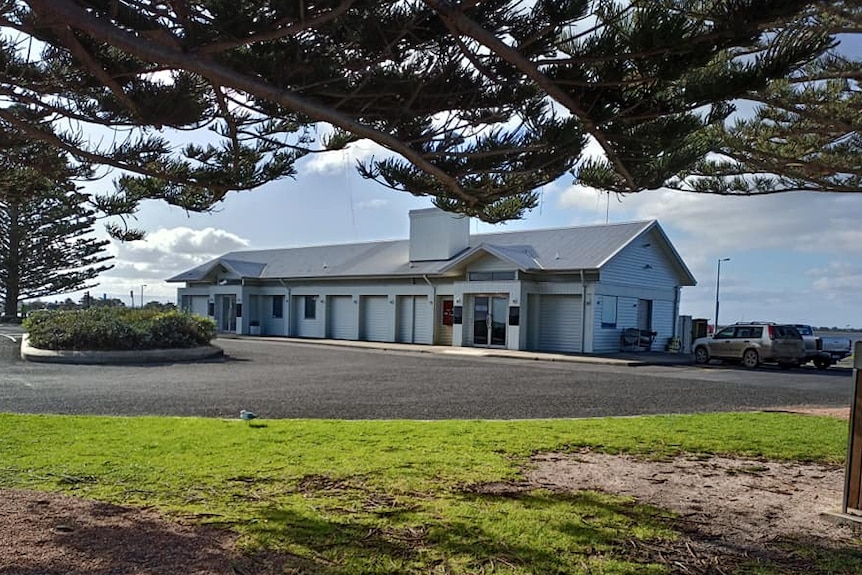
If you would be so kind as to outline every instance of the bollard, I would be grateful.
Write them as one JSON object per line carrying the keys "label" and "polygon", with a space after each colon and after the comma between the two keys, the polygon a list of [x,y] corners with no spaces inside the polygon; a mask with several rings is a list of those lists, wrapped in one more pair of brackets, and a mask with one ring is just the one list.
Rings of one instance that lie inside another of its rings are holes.
{"label": "bollard", "polygon": [[844,497],[842,513],[847,514],[862,515],[862,341],[856,341],[854,351],[854,387],[850,418],[850,427],[846,468]]}

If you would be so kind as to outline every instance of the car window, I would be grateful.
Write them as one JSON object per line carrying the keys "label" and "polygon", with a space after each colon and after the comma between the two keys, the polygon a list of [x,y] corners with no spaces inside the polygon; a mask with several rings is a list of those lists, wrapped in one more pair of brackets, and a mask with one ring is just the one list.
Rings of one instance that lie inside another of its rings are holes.
{"label": "car window", "polygon": [[729,327],[722,330],[716,334],[715,338],[733,338],[734,336],[734,329],[736,328],[730,327]]}
{"label": "car window", "polygon": [[751,338],[751,327],[736,327],[735,338]]}
{"label": "car window", "polygon": [[805,336],[809,336],[813,335],[813,332],[810,326],[798,325],[800,326],[795,326],[797,330],[801,335]]}
{"label": "car window", "polygon": [[791,326],[783,325],[785,326],[780,325],[775,327],[776,337],[784,339],[801,339],[801,336],[799,332],[795,327]]}
{"label": "car window", "polygon": [[796,327],[792,326],[785,326],[785,337],[790,338],[797,339],[801,339],[802,337],[800,333]]}
{"label": "car window", "polygon": [[753,327],[751,331],[751,337],[755,339],[758,339],[762,337],[763,329],[762,327]]}

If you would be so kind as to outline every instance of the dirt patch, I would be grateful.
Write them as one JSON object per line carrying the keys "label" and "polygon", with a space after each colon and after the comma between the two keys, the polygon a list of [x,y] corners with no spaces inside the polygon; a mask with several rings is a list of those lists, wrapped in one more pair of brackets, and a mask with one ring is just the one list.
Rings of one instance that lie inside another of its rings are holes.
{"label": "dirt patch", "polygon": [[[532,485],[559,491],[592,490],[633,497],[636,501],[674,512],[680,516],[672,525],[684,535],[678,541],[653,544],[631,541],[634,554],[671,566],[672,572],[723,573],[732,565],[746,563],[768,563],[791,572],[814,572],[817,556],[849,553],[858,559],[862,550],[859,527],[838,522],[823,513],[840,511],[845,473],[842,467],[718,457],[682,457],[667,461],[651,461],[624,455],[612,455],[585,451],[574,455],[544,454],[532,458],[533,468],[525,474]],[[805,548],[808,555],[802,558],[796,551],[788,552],[788,543],[794,549]]]}
{"label": "dirt patch", "polygon": [[0,548],[0,574],[33,575],[112,573],[135,575],[159,573],[232,574],[232,542],[227,532],[210,529],[192,528],[168,521],[153,510],[128,508],[61,495],[17,490],[3,490],[0,502],[0,530],[5,542]]}
{"label": "dirt patch", "polygon": [[850,420],[850,410],[849,406],[840,408],[834,407],[817,407],[795,406],[789,407],[778,407],[765,410],[763,411],[771,412],[794,413],[819,416],[834,417],[840,419]]}

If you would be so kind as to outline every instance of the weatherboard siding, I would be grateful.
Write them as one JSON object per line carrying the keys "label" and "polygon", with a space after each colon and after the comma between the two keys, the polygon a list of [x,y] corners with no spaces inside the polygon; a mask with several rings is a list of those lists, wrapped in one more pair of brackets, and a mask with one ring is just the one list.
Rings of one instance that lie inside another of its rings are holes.
{"label": "weatherboard siding", "polygon": [[662,248],[663,244],[656,234],[652,233],[637,239],[625,247],[600,269],[600,283],[605,284],[631,285],[643,288],[672,288],[678,285],[681,279],[677,271],[671,263],[671,255]]}
{"label": "weatherboard siding", "polygon": [[615,328],[602,328],[602,311],[606,301],[602,296],[608,294],[600,294],[595,297],[596,304],[593,311],[593,353],[615,353],[621,351],[621,335],[626,328],[638,328],[638,313],[639,299],[649,299],[652,303],[651,330],[657,332],[656,338],[652,350],[657,351],[663,351],[668,339],[673,336],[674,324],[676,320],[675,302],[673,298],[659,299],[648,297],[618,296],[617,321]]}
{"label": "weatherboard siding", "polygon": [[487,255],[471,263],[467,267],[467,272],[480,271],[513,271],[516,269],[511,262],[504,261],[496,257],[489,255]]}
{"label": "weatherboard siding", "polygon": [[673,301],[665,301],[659,300],[653,302],[653,311],[652,330],[657,333],[652,349],[654,351],[664,351],[669,339],[673,337],[676,318],[675,306]]}
{"label": "weatherboard siding", "polygon": [[291,308],[294,320],[292,334],[299,337],[304,337],[319,338],[324,337],[325,315],[325,306],[319,297],[317,299],[315,319],[305,319],[305,295],[295,295],[293,298],[293,304]]}

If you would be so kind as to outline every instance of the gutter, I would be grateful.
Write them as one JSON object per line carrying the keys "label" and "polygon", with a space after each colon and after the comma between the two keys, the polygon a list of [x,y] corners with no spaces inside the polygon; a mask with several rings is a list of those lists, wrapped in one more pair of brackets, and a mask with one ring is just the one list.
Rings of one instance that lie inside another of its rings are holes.
{"label": "gutter", "polygon": [[432,288],[432,301],[435,306],[436,306],[436,285],[431,282],[426,274],[423,274],[422,277],[425,282]]}
{"label": "gutter", "polygon": [[[422,274],[423,280],[431,287],[432,291],[432,343],[437,342],[437,330],[436,299],[436,285],[431,282],[426,274]],[[415,337],[415,324],[414,326],[414,339]]]}

